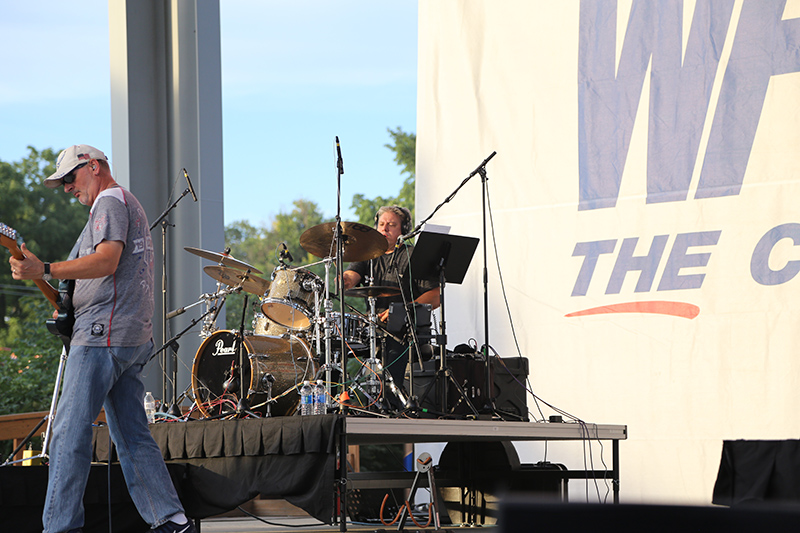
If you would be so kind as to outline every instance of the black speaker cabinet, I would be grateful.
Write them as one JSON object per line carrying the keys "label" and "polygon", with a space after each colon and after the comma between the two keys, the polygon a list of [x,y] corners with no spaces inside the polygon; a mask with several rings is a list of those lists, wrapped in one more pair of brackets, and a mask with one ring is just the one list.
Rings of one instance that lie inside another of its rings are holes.
{"label": "black speaker cabinet", "polygon": [[[472,411],[467,400],[482,414],[490,410],[489,395],[486,390],[486,361],[469,356],[451,355],[446,358],[446,366],[453,380],[448,380],[442,375],[437,381],[436,376],[439,366],[439,359],[432,359],[423,363],[423,370],[419,370],[418,364],[414,364],[414,393],[419,399],[421,407],[435,414],[470,415]],[[492,374],[494,409],[502,414],[518,420],[528,420],[525,385],[528,374],[528,360],[522,357],[510,358],[502,358],[492,357],[490,370]],[[447,394],[446,405],[440,405],[442,383],[447,380]],[[406,379],[405,390],[409,391],[409,383]],[[462,390],[463,394],[458,389],[453,382],[454,380]]]}

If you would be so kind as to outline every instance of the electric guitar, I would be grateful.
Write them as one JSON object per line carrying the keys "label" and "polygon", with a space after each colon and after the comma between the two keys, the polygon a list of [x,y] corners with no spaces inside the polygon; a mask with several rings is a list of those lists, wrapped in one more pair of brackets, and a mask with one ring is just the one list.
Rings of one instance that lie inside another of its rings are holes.
{"label": "electric guitar", "polygon": [[[72,303],[72,296],[75,284],[75,280],[60,280],[58,290],[44,280],[38,279],[33,281],[58,313],[55,319],[51,318],[47,320],[47,329],[62,340],[65,346],[69,345],[75,319]],[[17,231],[0,221],[0,244],[9,250],[12,256],[17,259],[24,259],[24,254],[20,251],[20,246],[24,241]]]}

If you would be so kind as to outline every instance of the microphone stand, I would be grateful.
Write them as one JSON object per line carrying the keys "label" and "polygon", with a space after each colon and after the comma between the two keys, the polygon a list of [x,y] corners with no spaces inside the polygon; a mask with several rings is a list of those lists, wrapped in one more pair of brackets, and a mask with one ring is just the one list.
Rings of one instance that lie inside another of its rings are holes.
{"label": "microphone stand", "polygon": [[482,213],[483,235],[483,254],[484,258],[483,281],[484,305],[484,344],[482,348],[486,364],[485,379],[485,389],[491,410],[494,403],[493,381],[491,375],[491,363],[489,355],[489,328],[488,323],[489,319],[488,298],[488,257],[486,235],[487,220],[486,193],[487,183],[486,164],[498,153],[494,151],[485,159],[461,182],[457,188],[408,234],[399,237],[398,242],[412,238],[420,232],[422,228],[435,214],[438,210],[453,199],[461,188],[476,174],[480,174],[482,182]]}
{"label": "microphone stand", "polygon": [[[167,227],[172,226],[166,218],[170,211],[176,207],[180,200],[191,192],[188,186],[183,192],[150,226],[150,232],[157,226],[161,225],[162,270],[162,346],[167,346],[167,252],[166,238]],[[172,362],[172,404],[170,411],[177,409],[177,351],[173,349]],[[165,402],[168,396],[167,377],[167,356],[166,353],[160,357],[160,362],[162,369],[162,398]]]}
{"label": "microphone stand", "polygon": [[[161,341],[162,346],[167,346],[167,227],[175,225],[166,220],[167,216],[190,191],[188,186],[183,192],[150,226],[150,231],[154,230],[156,226],[161,225]],[[178,381],[178,353],[173,350],[172,357],[172,405],[175,406],[176,398],[176,388]],[[168,396],[167,385],[167,356],[166,353],[161,356],[161,399],[166,400]]]}
{"label": "microphone stand", "polygon": [[488,274],[487,235],[487,200],[488,179],[485,166],[481,166],[477,169],[481,177],[482,203],[482,226],[483,268],[484,326],[484,343],[482,348],[485,364],[485,381],[486,401],[484,405],[484,410],[491,412],[495,410],[494,383],[492,368],[489,350],[489,319]]}
{"label": "microphone stand", "polygon": [[[337,297],[339,297],[341,324],[342,329],[344,329],[345,310],[344,303],[343,252],[344,244],[342,238],[341,211],[341,177],[344,173],[343,161],[338,136],[335,137],[337,153],[337,208],[335,220],[336,266],[336,278],[343,281],[337,285]],[[347,353],[345,341],[345,332],[341,330],[340,339],[342,389],[342,393],[347,390]],[[339,403],[341,414],[347,414],[347,405],[344,400]],[[342,501],[343,509],[344,509],[344,501]]]}
{"label": "microphone stand", "polygon": [[[339,299],[340,317],[342,330],[340,336],[341,344],[341,374],[342,382],[339,406],[341,414],[347,415],[347,408],[345,399],[347,388],[347,352],[345,348],[345,334],[344,329],[345,321],[344,302],[343,251],[341,217],[341,177],[344,173],[343,161],[338,136],[336,136],[337,166],[337,207],[335,221],[335,231],[334,235],[336,246],[336,279],[340,280],[337,286],[337,295]],[[337,488],[339,509],[347,510],[347,493],[346,486],[341,485]],[[340,437],[339,444],[340,457],[344,457],[347,450],[347,443],[346,432],[343,431]],[[339,466],[339,479],[347,479],[347,461],[341,460]],[[340,523],[340,532],[346,531],[346,518],[343,514]],[[330,326],[326,319],[326,327]],[[346,423],[343,419],[342,424]]]}
{"label": "microphone stand", "polygon": [[[433,217],[438,210],[451,201],[462,187],[475,175],[479,173],[485,174],[485,165],[498,153],[494,150],[490,155],[461,182],[457,188],[424,219],[409,233],[405,235],[401,235],[398,239],[398,243],[409,239],[417,235],[421,231],[423,226]],[[486,215],[484,210],[484,220]]]}

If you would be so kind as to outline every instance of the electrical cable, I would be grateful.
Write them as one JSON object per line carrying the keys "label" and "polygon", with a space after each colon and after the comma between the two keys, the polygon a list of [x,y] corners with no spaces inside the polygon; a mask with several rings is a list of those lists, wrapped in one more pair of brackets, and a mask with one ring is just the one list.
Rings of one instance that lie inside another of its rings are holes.
{"label": "electrical cable", "polygon": [[500,284],[503,297],[509,320],[509,322],[512,334],[517,350],[519,356],[522,357],[521,351],[516,333],[514,324],[504,283],[504,279],[502,274],[502,270],[500,266],[499,252],[497,246],[497,240],[495,236],[495,230],[493,218],[493,211],[491,207],[488,184],[487,180],[486,191],[487,209],[489,214],[490,226],[493,246]]}
{"label": "electrical cable", "polygon": [[[504,283],[500,263],[491,205],[487,181],[486,188],[486,194],[493,246],[503,299],[508,316],[513,339],[516,346],[518,355],[522,356]],[[586,458],[588,449],[589,462],[593,470],[593,456],[591,448],[591,439],[586,422],[544,401],[533,392],[529,377],[526,377],[528,386],[522,386],[531,395],[543,422],[544,416],[539,402],[568,418],[580,424],[587,438],[583,439],[584,445],[584,470],[586,470]],[[599,501],[602,501],[596,477],[592,476]],[[601,451],[600,458],[607,474],[608,469],[603,458],[603,448],[601,442]],[[500,362],[505,365],[494,349],[489,347],[495,354]],[[587,479],[586,490],[586,499],[588,503],[588,492],[589,484]],[[517,378],[509,371],[514,380],[521,384]],[[607,500],[608,490],[607,479],[604,474],[607,489],[606,498]],[[545,441],[545,459],[547,452],[547,441]]]}

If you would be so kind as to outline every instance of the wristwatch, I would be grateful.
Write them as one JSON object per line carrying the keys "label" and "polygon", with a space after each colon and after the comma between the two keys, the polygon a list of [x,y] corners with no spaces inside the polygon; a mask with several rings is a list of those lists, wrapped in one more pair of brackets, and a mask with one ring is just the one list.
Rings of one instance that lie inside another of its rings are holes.
{"label": "wristwatch", "polygon": [[43,262],[44,268],[44,274],[42,275],[42,279],[46,281],[50,281],[52,279],[52,275],[50,273],[50,265],[52,265],[48,262]]}

